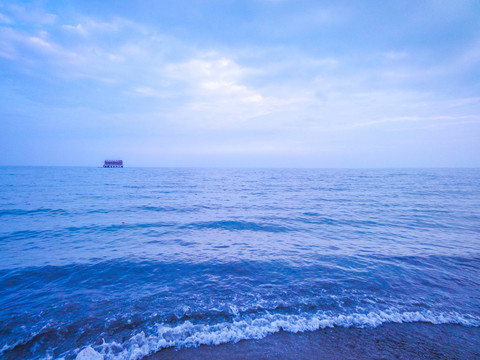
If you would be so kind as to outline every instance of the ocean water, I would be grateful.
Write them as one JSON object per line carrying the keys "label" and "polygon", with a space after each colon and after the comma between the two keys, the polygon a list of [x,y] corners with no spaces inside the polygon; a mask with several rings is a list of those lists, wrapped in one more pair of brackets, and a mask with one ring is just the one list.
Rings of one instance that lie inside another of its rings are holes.
{"label": "ocean water", "polygon": [[480,358],[480,169],[355,170],[126,168],[116,169],[61,167],[1,167],[0,178],[0,359],[71,359],[262,358]]}

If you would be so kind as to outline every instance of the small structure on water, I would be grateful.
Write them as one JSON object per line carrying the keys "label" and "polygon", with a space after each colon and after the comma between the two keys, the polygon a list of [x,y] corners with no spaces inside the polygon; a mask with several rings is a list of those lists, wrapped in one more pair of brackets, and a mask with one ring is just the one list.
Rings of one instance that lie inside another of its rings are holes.
{"label": "small structure on water", "polygon": [[123,168],[123,160],[105,160],[103,167],[104,168]]}

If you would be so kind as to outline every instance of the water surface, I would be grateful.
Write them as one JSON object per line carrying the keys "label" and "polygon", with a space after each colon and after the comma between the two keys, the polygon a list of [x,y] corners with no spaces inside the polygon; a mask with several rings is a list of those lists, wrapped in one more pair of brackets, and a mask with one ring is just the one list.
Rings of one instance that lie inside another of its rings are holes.
{"label": "water surface", "polygon": [[[463,354],[445,353],[446,357],[476,358],[480,339],[480,169],[371,170],[228,169],[100,168],[64,168],[0,167],[0,357],[7,359],[75,358],[88,345],[107,359],[140,359],[178,349],[192,349],[204,344],[220,358],[222,347],[243,340],[287,341],[286,332],[314,346],[313,337],[357,340],[360,331],[410,332],[409,327],[418,325],[422,335],[411,341],[433,342],[431,335],[449,326],[447,333],[460,336],[466,349]],[[376,357],[393,358],[404,350],[401,345],[391,351]]]}

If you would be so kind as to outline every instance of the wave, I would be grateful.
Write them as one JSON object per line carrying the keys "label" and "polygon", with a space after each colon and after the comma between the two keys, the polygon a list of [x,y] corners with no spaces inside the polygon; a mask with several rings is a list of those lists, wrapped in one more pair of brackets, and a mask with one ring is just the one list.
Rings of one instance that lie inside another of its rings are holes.
{"label": "wave", "polygon": [[275,233],[293,231],[290,228],[273,224],[244,221],[237,221],[224,220],[218,221],[197,222],[184,225],[179,228],[196,229],[217,229],[233,231],[239,231],[243,230],[254,231],[258,231],[271,232]]}
{"label": "wave", "polygon": [[81,226],[71,226],[58,229],[36,230],[19,230],[8,233],[4,236],[0,236],[0,241],[27,240],[34,238],[40,238],[44,241],[51,238],[68,237],[78,236],[78,234],[99,234],[111,232],[118,232],[128,230],[162,228],[167,228],[174,227],[175,224],[165,222],[145,223],[124,224],[119,221],[117,224],[101,225],[94,225],[96,224]]}
{"label": "wave", "polygon": [[5,216],[18,216],[27,215],[29,216],[37,214],[56,215],[69,215],[69,212],[63,209],[62,209],[37,208],[39,209],[29,209],[31,210],[23,209],[0,209],[0,217]]}
{"label": "wave", "polygon": [[430,311],[416,312],[380,311],[365,313],[356,313],[347,315],[322,313],[318,312],[314,314],[273,314],[267,313],[257,317],[244,317],[238,316],[235,320],[212,324],[195,324],[189,321],[174,325],[162,323],[155,326],[150,336],[141,331],[123,343],[114,342],[106,342],[93,348],[88,346],[78,353],[77,360],[84,359],[95,359],[102,355],[105,360],[137,360],[166,348],[173,347],[180,348],[197,347],[201,345],[217,345],[251,339],[262,339],[269,335],[283,331],[294,333],[337,327],[356,327],[360,328],[371,327],[377,327],[385,323],[405,323],[422,322],[434,324],[456,324],[471,327],[480,327],[480,318],[468,314],[464,315],[453,312],[434,313]]}
{"label": "wave", "polygon": [[283,226],[267,223],[262,223],[243,221],[230,221],[225,220],[221,221],[213,221],[189,223],[180,225],[173,222],[158,222],[136,223],[121,223],[120,220],[117,224],[99,225],[93,224],[82,226],[73,226],[57,229],[35,230],[19,230],[8,233],[0,237],[0,241],[25,240],[36,238],[41,238],[44,240],[52,238],[77,236],[80,234],[97,234],[130,230],[129,231],[159,228],[170,228],[174,230],[183,229],[206,230],[246,231],[280,233],[294,231],[294,229]]}

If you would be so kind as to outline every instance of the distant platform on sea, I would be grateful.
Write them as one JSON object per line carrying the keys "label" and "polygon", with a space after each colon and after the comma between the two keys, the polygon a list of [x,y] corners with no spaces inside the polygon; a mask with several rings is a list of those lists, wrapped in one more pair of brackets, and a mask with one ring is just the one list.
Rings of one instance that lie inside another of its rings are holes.
{"label": "distant platform on sea", "polygon": [[123,160],[105,160],[104,163],[103,168],[123,168]]}

